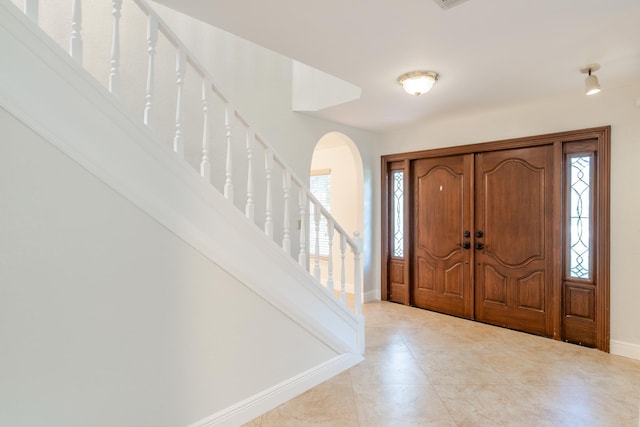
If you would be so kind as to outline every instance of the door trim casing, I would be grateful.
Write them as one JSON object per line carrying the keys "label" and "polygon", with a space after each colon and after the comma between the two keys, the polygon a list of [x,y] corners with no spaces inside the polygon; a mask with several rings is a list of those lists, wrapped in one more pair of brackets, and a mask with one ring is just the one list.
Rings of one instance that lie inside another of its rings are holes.
{"label": "door trim casing", "polygon": [[[467,154],[546,145],[553,145],[554,157],[554,186],[558,189],[563,188],[564,181],[563,166],[563,144],[588,139],[595,139],[597,147],[597,200],[595,228],[596,237],[596,278],[596,333],[595,342],[598,349],[609,353],[610,332],[610,149],[611,126],[598,127],[488,142],[386,155],[381,157],[381,274],[381,295],[383,300],[388,300],[388,266],[390,251],[389,196],[390,192],[389,179],[390,163],[405,164],[405,176],[409,176],[409,166],[412,160]],[[562,340],[562,269],[563,263],[562,236],[564,236],[562,192],[559,192],[553,203],[554,217],[553,234],[558,237],[553,249],[554,259],[559,260],[554,264],[552,281],[553,309],[551,320],[553,327],[552,339]],[[409,227],[410,221],[405,223],[405,248],[411,247],[412,232]],[[412,254],[404,252],[407,261],[411,259]],[[412,302],[407,299],[407,306]]]}

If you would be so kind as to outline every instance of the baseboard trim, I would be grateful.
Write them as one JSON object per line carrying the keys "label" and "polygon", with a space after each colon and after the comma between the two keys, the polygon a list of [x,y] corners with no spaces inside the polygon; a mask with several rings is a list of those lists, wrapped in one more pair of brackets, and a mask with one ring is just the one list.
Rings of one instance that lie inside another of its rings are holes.
{"label": "baseboard trim", "polygon": [[363,302],[366,303],[374,301],[378,301],[381,300],[381,295],[379,290],[374,290],[366,292],[363,295]]}
{"label": "baseboard trim", "polygon": [[640,345],[638,344],[630,343],[622,341],[614,340],[610,340],[610,353],[612,354],[621,356],[633,359],[640,360]]}
{"label": "baseboard trim", "polygon": [[318,366],[300,374],[272,387],[192,424],[188,427],[216,427],[237,426],[250,421],[264,413],[284,403],[359,363],[364,359],[361,355],[349,353],[338,356]]}

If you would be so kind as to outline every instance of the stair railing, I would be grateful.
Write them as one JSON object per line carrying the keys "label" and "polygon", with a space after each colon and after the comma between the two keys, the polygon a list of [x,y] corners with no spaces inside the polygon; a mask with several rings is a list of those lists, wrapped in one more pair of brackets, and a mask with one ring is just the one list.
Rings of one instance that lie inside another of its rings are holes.
{"label": "stair railing", "polygon": [[[358,231],[351,237],[312,194],[303,180],[296,176],[272,146],[264,140],[231,103],[206,69],[189,51],[184,44],[145,0],[128,0],[146,15],[146,46],[147,54],[146,81],[142,122],[154,132],[158,125],[156,95],[156,52],[160,33],[168,40],[176,53],[175,120],[171,147],[179,159],[185,159],[186,128],[185,117],[185,78],[188,67],[200,82],[201,94],[197,108],[201,116],[202,129],[197,165],[191,164],[201,177],[219,191],[270,238],[303,268],[338,301],[360,316],[362,302],[361,241]],[[111,0],[112,32],[107,88],[115,97],[122,98],[121,61],[121,23],[123,0]],[[71,0],[69,55],[82,65],[84,48],[82,0]],[[212,167],[214,142],[219,142],[224,146],[215,151],[224,153],[224,176],[219,189],[215,184]],[[38,25],[40,18],[40,0],[23,0],[24,13]],[[328,256],[322,258],[318,245],[323,232],[328,240]],[[216,123],[213,116],[214,104],[222,108],[224,118]],[[240,163],[247,176],[238,180],[232,172]],[[216,141],[212,135],[212,129],[223,129],[224,141]],[[337,290],[335,284],[334,258],[339,260],[339,277]],[[307,233],[314,233],[316,248],[309,248]],[[347,284],[353,285],[353,301],[348,301]],[[243,190],[245,198],[241,204],[233,194]],[[321,276],[320,263],[325,264],[326,282]],[[244,147],[239,147],[237,134],[241,136]],[[246,188],[236,188],[237,181],[244,183]],[[263,154],[263,162],[258,162],[257,154]],[[238,153],[244,154],[243,159],[235,159]],[[194,105],[189,105],[190,111],[197,109]],[[313,262],[313,274],[309,269]],[[346,258],[349,251],[352,259]],[[326,225],[322,231],[321,223]]]}

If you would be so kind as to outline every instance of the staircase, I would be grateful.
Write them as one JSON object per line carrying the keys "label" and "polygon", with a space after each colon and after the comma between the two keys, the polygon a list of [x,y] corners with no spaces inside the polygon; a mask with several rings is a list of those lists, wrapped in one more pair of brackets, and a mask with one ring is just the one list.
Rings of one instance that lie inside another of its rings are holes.
{"label": "staircase", "polygon": [[[90,425],[239,425],[361,361],[364,345],[359,235],[350,236],[311,194],[305,183],[227,98],[208,72],[145,0],[101,2],[24,0],[18,7],[7,0],[0,0],[0,93],[2,129],[7,137],[0,168],[8,174],[1,192],[17,196],[0,211],[0,218],[8,231],[56,248],[48,253],[24,257],[12,246],[0,246],[8,260],[0,281],[17,285],[2,289],[8,309],[2,323],[14,325],[13,330],[0,329],[0,338],[13,350],[6,356],[17,364],[6,373],[0,400],[13,403],[10,411],[0,415],[0,425],[86,425],[88,413],[92,415]],[[78,313],[78,329],[122,337],[144,317],[164,326],[141,336],[159,336],[150,345],[140,347],[112,374],[92,383],[84,380],[122,353],[114,351],[118,338],[99,353],[92,353],[87,342],[65,333],[64,313]],[[79,261],[99,249],[108,257],[88,282],[109,283],[113,306],[104,320],[94,310],[83,311],[93,294],[75,288],[80,273],[70,275],[59,264],[37,276],[38,268],[50,259],[74,257],[78,272],[90,263]],[[26,347],[16,331],[41,342],[56,335],[77,345],[89,372],[81,376],[61,353],[57,340],[47,351],[60,355],[60,363],[49,365],[46,354]],[[50,28],[52,18],[43,12],[59,5],[69,8],[69,55],[37,24]],[[76,198],[54,209],[28,183],[51,184],[44,193],[63,199],[71,189],[96,202],[91,207]],[[74,224],[87,218],[103,218],[105,225],[92,222],[91,231],[98,237],[88,250],[75,251],[72,246],[86,241]],[[76,302],[57,311],[42,297],[41,280],[57,284],[56,293]],[[17,309],[23,299],[49,320],[35,327]],[[174,336],[185,348],[170,360],[162,336],[178,327],[182,332]],[[319,234],[326,233],[329,239],[327,278],[320,277]],[[157,278],[173,296],[159,295],[147,275],[160,262],[167,276]],[[170,252],[150,242],[170,241],[186,255],[168,261],[156,252]],[[37,372],[40,365],[43,372],[24,395],[7,390]],[[18,219],[42,211],[37,220],[49,225],[44,233]],[[130,61],[123,67],[121,57],[131,54],[144,60],[144,73],[137,72]],[[78,387],[46,395],[46,388],[67,380]],[[120,236],[125,240],[111,253],[101,241]],[[106,69],[92,59],[103,48],[109,49]],[[130,273],[109,266],[137,257]],[[127,216],[146,225],[134,226],[134,220],[123,220],[111,233],[109,219]],[[88,21],[101,28],[97,37],[83,37]],[[142,374],[140,367],[154,360],[160,372]],[[139,394],[111,392],[123,381]],[[36,157],[23,168],[13,167],[21,158],[28,159],[32,147]],[[186,300],[190,301],[173,323],[170,313]],[[181,264],[207,266],[197,276]],[[198,312],[198,323],[187,329],[182,323]],[[55,170],[76,177],[63,185]],[[170,73],[162,53],[168,52],[174,57]],[[91,208],[108,198],[110,211]],[[92,213],[64,222],[84,207]],[[308,248],[309,233],[315,233],[316,248]],[[121,278],[117,285],[105,280],[110,274]],[[127,257],[126,251],[138,246],[141,253]],[[79,404],[75,410],[64,410],[70,400]],[[144,39],[128,45],[138,32]],[[110,321],[116,319],[131,317],[131,323]],[[41,238],[53,229],[58,237]],[[161,390],[163,397],[144,399]],[[94,76],[106,75],[103,86]],[[120,28],[124,21],[136,28]],[[138,238],[147,227],[147,239]]]}

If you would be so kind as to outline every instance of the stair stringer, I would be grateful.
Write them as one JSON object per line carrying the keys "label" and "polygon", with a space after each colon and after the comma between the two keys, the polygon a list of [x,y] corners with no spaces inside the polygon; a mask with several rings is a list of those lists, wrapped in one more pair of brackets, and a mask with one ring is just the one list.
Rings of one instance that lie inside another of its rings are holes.
{"label": "stair stringer", "polygon": [[298,393],[361,361],[364,347],[364,325],[362,317],[350,312],[288,255],[187,164],[159,142],[141,122],[132,117],[114,97],[42,31],[11,4],[0,2],[0,51],[4,52],[0,71],[0,102],[4,108],[56,147],[164,226],[236,278],[340,355],[335,361],[291,381],[289,389],[287,384],[274,385],[274,389],[239,404],[208,419],[206,425],[230,422],[242,409],[254,406],[254,411],[267,409],[290,397],[293,390]]}

